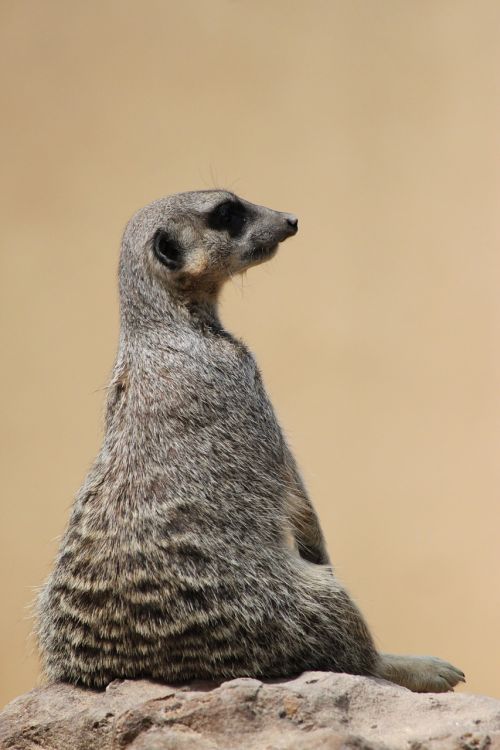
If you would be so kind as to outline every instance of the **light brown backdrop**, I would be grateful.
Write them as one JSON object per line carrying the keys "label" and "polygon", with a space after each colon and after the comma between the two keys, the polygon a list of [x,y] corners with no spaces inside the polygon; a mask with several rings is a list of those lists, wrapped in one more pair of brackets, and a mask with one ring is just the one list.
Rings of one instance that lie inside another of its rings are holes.
{"label": "light brown backdrop", "polygon": [[0,3],[2,92],[1,149],[3,196],[1,201],[2,413],[1,637],[0,696],[2,702],[36,684],[37,664],[29,643],[29,603],[49,568],[74,495],[99,445],[103,400],[117,340],[116,264],[121,231],[131,212],[150,200],[169,192],[223,185],[254,201],[299,214],[300,234],[283,247],[276,260],[226,288],[222,318],[254,351],[323,521],[336,569],[364,610],[382,649],[400,652],[433,653],[451,660],[468,672],[468,690],[500,695],[500,511],[499,507],[500,379],[499,137],[500,3],[481,0],[304,0],[72,1],[4,0]]}

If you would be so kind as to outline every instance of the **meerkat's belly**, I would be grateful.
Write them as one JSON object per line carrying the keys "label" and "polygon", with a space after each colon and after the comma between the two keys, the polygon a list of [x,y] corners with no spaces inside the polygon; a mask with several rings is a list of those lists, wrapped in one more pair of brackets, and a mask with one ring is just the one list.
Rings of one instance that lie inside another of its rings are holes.
{"label": "meerkat's belly", "polygon": [[[42,625],[40,636],[49,663],[65,664],[70,678],[96,687],[118,677],[148,676],[171,680],[214,676],[248,668],[248,644],[244,633],[255,631],[255,623],[274,607],[266,582],[272,572],[268,564],[255,557],[255,547],[260,545],[259,531],[264,519],[256,519],[239,537],[240,529],[222,514],[216,523],[206,509],[206,521],[197,525],[194,504],[178,502],[177,514],[165,512],[165,519],[146,517],[136,525],[123,522],[118,531],[99,529],[96,514],[84,524],[86,531],[79,534],[76,528],[67,536],[59,562],[41,597]],[[199,518],[204,511],[198,508]]]}

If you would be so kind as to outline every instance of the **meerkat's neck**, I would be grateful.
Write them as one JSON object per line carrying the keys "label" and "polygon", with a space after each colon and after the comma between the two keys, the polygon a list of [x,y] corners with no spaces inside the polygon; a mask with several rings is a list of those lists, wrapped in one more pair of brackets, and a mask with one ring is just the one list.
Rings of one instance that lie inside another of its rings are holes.
{"label": "meerkat's neck", "polygon": [[[218,316],[217,300],[183,301],[164,295],[161,306],[152,304],[147,310],[138,311],[128,300],[122,306],[120,338],[117,356],[109,386],[106,410],[104,443],[101,458],[103,465],[118,470],[118,478],[140,496],[140,484],[153,470],[150,466],[164,459],[155,453],[159,449],[157,436],[164,419],[162,403],[178,387],[176,368],[191,367],[192,358],[206,357],[206,344],[200,340],[214,342],[221,336],[230,337],[223,329]],[[218,344],[210,347],[213,357],[217,356]],[[172,407],[167,405],[171,417],[175,415]]]}
{"label": "meerkat's neck", "polygon": [[134,286],[132,295],[129,289],[121,289],[121,342],[132,341],[139,347],[148,347],[148,342],[156,346],[159,342],[174,338],[182,332],[188,330],[202,332],[206,329],[223,330],[219,315],[219,289],[209,294],[204,291],[197,294],[192,291],[189,295],[181,293],[165,294],[165,289],[148,288],[143,290],[139,279]]}

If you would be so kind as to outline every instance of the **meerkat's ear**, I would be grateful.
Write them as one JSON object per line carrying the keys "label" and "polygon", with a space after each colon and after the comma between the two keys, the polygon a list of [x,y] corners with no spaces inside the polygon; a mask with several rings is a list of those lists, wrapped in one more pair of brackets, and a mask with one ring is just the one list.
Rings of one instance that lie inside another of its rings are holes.
{"label": "meerkat's ear", "polygon": [[153,251],[156,258],[171,271],[177,271],[183,266],[183,253],[180,245],[175,238],[169,235],[165,229],[158,229],[153,238]]}

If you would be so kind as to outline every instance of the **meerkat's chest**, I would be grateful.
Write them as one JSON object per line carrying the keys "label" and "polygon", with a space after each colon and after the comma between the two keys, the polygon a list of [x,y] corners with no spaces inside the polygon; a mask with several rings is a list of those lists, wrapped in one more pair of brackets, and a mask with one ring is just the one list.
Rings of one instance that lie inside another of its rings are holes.
{"label": "meerkat's chest", "polygon": [[264,387],[258,367],[252,354],[242,345],[228,341],[220,343],[216,346],[201,346],[188,356],[178,357],[165,385],[165,403],[167,416],[175,418],[191,431],[210,430],[221,440],[237,442],[243,441],[265,443],[273,453],[281,449],[283,441],[280,428],[273,409]]}
{"label": "meerkat's chest", "polygon": [[237,342],[223,341],[209,347],[206,343],[193,348],[188,355],[176,357],[172,364],[172,389],[185,404],[193,400],[201,406],[226,405],[230,402],[234,407],[242,406],[247,402],[258,403],[267,399],[258,367],[252,354],[242,345]]}

